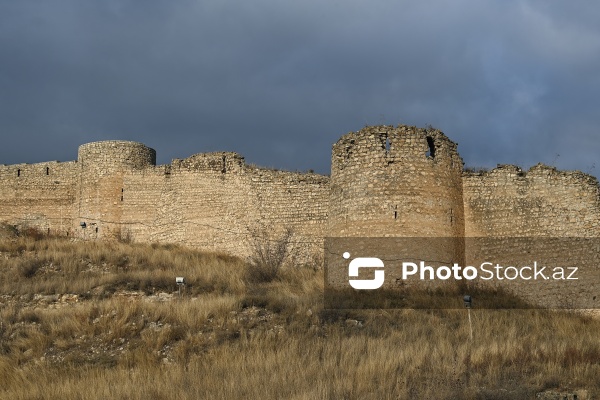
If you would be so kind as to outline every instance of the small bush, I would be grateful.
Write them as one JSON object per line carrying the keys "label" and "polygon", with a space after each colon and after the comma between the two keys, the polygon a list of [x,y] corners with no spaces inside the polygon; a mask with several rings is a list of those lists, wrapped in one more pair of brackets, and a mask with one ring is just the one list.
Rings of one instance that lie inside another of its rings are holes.
{"label": "small bush", "polygon": [[272,238],[268,235],[265,230],[253,233],[250,245],[251,254],[248,261],[247,268],[248,280],[256,283],[271,282],[278,275],[279,271],[285,263],[290,255],[291,247],[291,242],[293,235],[292,229],[287,228],[279,237]]}
{"label": "small bush", "polygon": [[18,266],[19,275],[25,278],[30,278],[34,276],[41,266],[41,263],[37,260],[25,260]]}

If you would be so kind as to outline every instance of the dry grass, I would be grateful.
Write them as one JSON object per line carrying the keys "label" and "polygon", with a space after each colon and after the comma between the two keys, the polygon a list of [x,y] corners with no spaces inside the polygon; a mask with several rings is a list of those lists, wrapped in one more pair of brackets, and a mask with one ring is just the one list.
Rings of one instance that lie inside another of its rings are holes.
{"label": "dry grass", "polygon": [[[258,284],[246,282],[246,265],[238,259],[171,246],[149,246],[43,239],[19,238],[0,241],[0,283],[2,307],[0,314],[0,398],[29,399],[118,399],[279,398],[302,399],[388,399],[421,398],[449,399],[532,398],[536,392],[551,387],[587,389],[591,396],[600,396],[600,321],[572,314],[537,310],[472,310],[474,339],[471,343],[465,310],[326,311],[322,309],[323,272],[317,268],[283,268],[272,282]],[[175,276],[185,276],[190,284],[184,298],[172,297]],[[64,293],[80,296],[76,302],[64,301]]]}
{"label": "dry grass", "polygon": [[4,259],[0,259],[0,292],[14,294],[41,294],[74,293],[91,296],[93,288],[99,293],[111,294],[118,289],[141,290],[150,293],[162,290],[172,290],[175,276],[186,276],[187,290],[192,294],[203,292],[238,293],[244,290],[243,274],[244,266],[240,260],[223,254],[203,253],[175,246],[143,245],[131,245],[115,242],[106,243],[69,241],[61,238],[52,238],[37,240],[27,237],[20,237],[13,240],[0,242],[0,253]]}

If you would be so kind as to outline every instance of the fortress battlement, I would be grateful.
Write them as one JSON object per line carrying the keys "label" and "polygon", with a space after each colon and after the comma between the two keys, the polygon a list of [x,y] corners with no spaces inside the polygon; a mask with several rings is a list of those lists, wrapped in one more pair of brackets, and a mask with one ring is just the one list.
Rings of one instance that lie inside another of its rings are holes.
{"label": "fortress battlement", "polygon": [[52,234],[90,239],[119,238],[142,242],[167,242],[240,254],[248,252],[244,237],[259,224],[274,233],[291,227],[302,242],[319,247],[326,236],[408,236],[447,237],[521,235],[600,237],[600,191],[596,177],[577,171],[562,171],[539,163],[526,171],[515,165],[502,165],[487,171],[465,169],[456,144],[438,129],[383,125],[367,127],[344,135],[332,146],[331,175],[282,171],[246,164],[243,156],[234,152],[199,153],[164,165],[156,165],[156,152],[142,143],[116,140],[87,143],[79,146],[77,160],[65,162],[54,161],[32,164],[0,165],[0,221],[17,226],[34,228]]}
{"label": "fortress battlement", "polygon": [[[91,240],[117,239],[149,243],[174,243],[243,257],[253,253],[258,234],[260,240],[277,240],[284,231],[293,231],[293,246],[302,260],[308,261],[315,255],[322,256],[325,238],[426,238],[443,238],[443,245],[435,248],[436,260],[447,260],[464,265],[480,256],[497,261],[512,256],[535,260],[530,244],[537,238],[537,255],[562,259],[566,253],[573,262],[588,256],[587,261],[599,258],[593,245],[592,254],[570,253],[572,242],[562,242],[559,238],[600,238],[600,188],[596,177],[577,171],[562,171],[539,163],[526,171],[515,165],[500,165],[490,170],[465,169],[456,144],[438,129],[400,126],[371,126],[344,135],[332,145],[331,175],[283,171],[246,164],[243,156],[234,152],[199,153],[164,165],[156,165],[156,151],[141,143],[115,140],[81,144],[76,161],[7,165],[0,166],[0,221],[21,228],[33,228],[48,234]],[[600,302],[596,287],[588,287],[598,272],[591,268],[579,286],[547,286],[533,292],[525,285],[512,285],[511,290],[534,303],[557,307],[561,299],[576,292],[585,307],[598,308]],[[472,238],[484,238],[484,253],[474,250]],[[348,284],[346,275],[331,278],[331,284]]]}

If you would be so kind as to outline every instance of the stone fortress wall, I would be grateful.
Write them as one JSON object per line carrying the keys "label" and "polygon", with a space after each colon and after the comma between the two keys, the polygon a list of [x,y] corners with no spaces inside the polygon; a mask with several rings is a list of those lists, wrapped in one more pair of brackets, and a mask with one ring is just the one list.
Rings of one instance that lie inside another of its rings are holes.
{"label": "stone fortress wall", "polygon": [[174,159],[170,165],[156,165],[156,152],[140,143],[123,141],[103,141],[80,145],[77,161],[8,165],[0,165],[0,221],[23,228],[34,228],[44,233],[87,239],[121,239],[144,242],[177,243],[209,250],[221,251],[244,256],[248,253],[252,237],[267,235],[275,238],[287,228],[294,232],[293,243],[307,249],[304,253],[314,253],[322,250],[329,194],[329,178],[318,174],[290,172],[259,168],[245,163],[244,158],[235,153],[227,152],[197,154],[185,159]]}
{"label": "stone fortress wall", "polygon": [[[121,141],[94,142],[80,146],[77,161],[0,165],[0,221],[23,227],[32,227],[51,234],[91,239],[118,238],[141,242],[174,243],[243,255],[248,253],[248,237],[259,230],[275,235],[287,228],[293,229],[299,244],[320,250],[325,236],[378,236],[489,237],[517,236],[538,237],[600,237],[600,193],[597,179],[581,172],[563,172],[540,164],[525,172],[514,166],[502,166],[486,172],[466,172],[456,146],[440,130],[401,126],[370,126],[343,136],[333,145],[331,176],[266,169],[246,164],[242,156],[229,152],[203,153],[156,166],[156,152],[140,143]],[[461,248],[450,249],[449,258],[460,260]]]}
{"label": "stone fortress wall", "polygon": [[[327,237],[348,238],[331,244],[327,251],[334,255],[346,250],[340,247],[354,248],[352,257],[386,255],[386,287],[400,281],[400,260],[429,260],[432,266],[459,264],[478,266],[487,261],[507,266],[526,266],[537,260],[564,266],[565,259],[570,265],[599,265],[600,243],[585,239],[600,238],[600,189],[596,178],[578,171],[561,171],[539,164],[525,171],[514,165],[501,165],[489,171],[473,171],[465,169],[456,145],[437,129],[400,126],[374,126],[344,135],[333,147]],[[543,282],[511,281],[509,289],[529,301],[537,304],[542,296],[544,305],[562,307],[565,300],[565,282]],[[598,282],[598,268],[581,269],[578,282],[569,282],[569,301],[592,308],[600,307],[600,293],[589,282]],[[334,285],[347,285],[347,261],[334,258],[329,262],[338,263],[326,279]],[[400,240],[361,240],[361,238],[392,237]]]}
{"label": "stone fortress wall", "polygon": [[554,168],[539,164],[526,171],[512,165],[504,165],[487,172],[465,173],[463,179],[465,214],[465,259],[473,265],[492,260],[503,265],[531,266],[534,261],[538,261],[540,267],[549,267],[578,267],[577,280],[567,282],[554,280],[533,282],[517,279],[506,284],[512,292],[532,303],[557,308],[572,308],[574,304],[581,308],[600,308],[600,202],[600,191],[596,178],[578,171],[559,171]]}
{"label": "stone fortress wall", "polygon": [[46,233],[65,235],[73,235],[76,215],[74,207],[78,184],[78,171],[76,161],[62,162],[53,161],[39,164],[20,164],[5,166],[0,166],[0,221],[26,228],[31,227]]}
{"label": "stone fortress wall", "polygon": [[456,145],[438,130],[417,129],[404,126],[397,128],[383,126],[367,128],[344,136],[333,147],[331,178],[331,202],[328,222],[331,236],[433,236],[448,237],[463,236],[464,227],[462,183],[463,163],[456,149]]}

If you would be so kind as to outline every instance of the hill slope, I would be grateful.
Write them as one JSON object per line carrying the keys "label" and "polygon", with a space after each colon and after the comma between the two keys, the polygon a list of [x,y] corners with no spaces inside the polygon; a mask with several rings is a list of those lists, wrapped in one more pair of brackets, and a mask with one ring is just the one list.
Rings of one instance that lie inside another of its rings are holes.
{"label": "hill slope", "polygon": [[[269,398],[323,399],[358,398],[530,398],[544,389],[581,390],[578,398],[600,396],[600,321],[580,315],[539,310],[473,310],[474,340],[470,341],[465,310],[400,310],[330,311],[322,309],[322,269],[312,265],[282,268],[274,280],[265,283],[252,280],[245,262],[233,257],[170,246],[70,241],[65,239],[16,236],[8,231],[0,240],[0,398],[45,398],[126,399]],[[181,298],[176,291],[175,276],[185,276],[188,284]]]}

